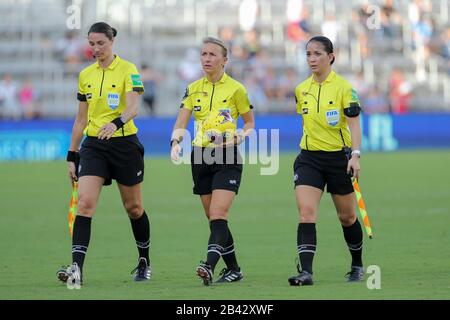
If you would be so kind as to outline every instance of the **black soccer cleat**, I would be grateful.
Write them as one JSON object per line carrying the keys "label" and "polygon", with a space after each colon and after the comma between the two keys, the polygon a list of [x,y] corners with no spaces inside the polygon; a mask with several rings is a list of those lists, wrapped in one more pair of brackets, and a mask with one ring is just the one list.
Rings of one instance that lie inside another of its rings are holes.
{"label": "black soccer cleat", "polygon": [[210,265],[205,262],[201,261],[200,262],[200,263],[196,270],[197,275],[202,279],[203,283],[205,286],[209,286],[213,281],[212,273],[212,269]]}
{"label": "black soccer cleat", "polygon": [[234,270],[225,268],[223,268],[219,275],[222,276],[215,282],[218,283],[222,283],[235,282],[239,281],[243,279],[243,274],[240,269],[239,267],[238,270]]}
{"label": "black soccer cleat", "polygon": [[142,257],[139,260],[137,267],[131,271],[131,274],[134,275],[133,280],[138,282],[141,281],[147,281],[151,279],[151,268],[149,263],[147,263],[147,259]]}
{"label": "black soccer cleat", "polygon": [[351,269],[345,276],[347,278],[347,282],[358,282],[363,281],[364,275],[364,271],[362,266],[352,266]]}
{"label": "black soccer cleat", "polygon": [[306,271],[302,271],[297,275],[295,275],[289,278],[288,281],[291,286],[300,286],[313,285],[313,281],[312,274]]}

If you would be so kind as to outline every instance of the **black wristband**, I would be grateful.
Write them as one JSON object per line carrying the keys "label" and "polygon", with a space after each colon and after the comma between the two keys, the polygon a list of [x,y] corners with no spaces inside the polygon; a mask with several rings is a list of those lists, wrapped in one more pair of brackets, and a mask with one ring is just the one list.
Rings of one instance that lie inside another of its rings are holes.
{"label": "black wristband", "polygon": [[79,153],[74,151],[68,151],[66,161],[68,162],[72,162],[76,163],[79,159]]}
{"label": "black wristband", "polygon": [[123,127],[126,124],[122,121],[121,117],[118,117],[116,118],[110,122],[114,124],[115,124],[117,128],[117,130]]}

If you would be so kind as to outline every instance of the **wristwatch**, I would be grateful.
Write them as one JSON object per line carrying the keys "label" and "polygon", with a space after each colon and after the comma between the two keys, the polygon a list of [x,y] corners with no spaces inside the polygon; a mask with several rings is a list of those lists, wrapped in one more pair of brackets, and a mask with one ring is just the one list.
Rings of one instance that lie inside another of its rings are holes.
{"label": "wristwatch", "polygon": [[361,156],[361,151],[356,149],[351,152],[351,156],[356,155],[359,159]]}

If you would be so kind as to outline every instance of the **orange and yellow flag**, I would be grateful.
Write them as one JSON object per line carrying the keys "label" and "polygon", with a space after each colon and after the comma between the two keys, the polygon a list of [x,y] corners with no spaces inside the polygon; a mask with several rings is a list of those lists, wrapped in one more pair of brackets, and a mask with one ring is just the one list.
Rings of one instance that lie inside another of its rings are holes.
{"label": "orange and yellow flag", "polygon": [[359,185],[357,179],[353,179],[353,185],[356,195],[359,211],[366,231],[368,236],[372,239],[373,235],[368,215],[366,210],[364,201],[362,197]]}
{"label": "orange and yellow flag", "polygon": [[76,214],[77,214],[78,196],[78,182],[74,181],[71,195],[70,202],[68,218],[69,232],[71,237],[72,237],[73,227],[74,222]]}

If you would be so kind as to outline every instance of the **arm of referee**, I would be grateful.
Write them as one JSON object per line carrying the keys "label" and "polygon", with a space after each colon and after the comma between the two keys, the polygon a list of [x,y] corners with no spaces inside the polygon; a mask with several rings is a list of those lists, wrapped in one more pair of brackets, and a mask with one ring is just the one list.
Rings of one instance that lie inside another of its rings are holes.
{"label": "arm of referee", "polygon": [[[83,135],[83,131],[87,123],[88,105],[86,101],[79,101],[79,109],[74,122],[72,130],[71,141],[69,151],[78,152],[79,148]],[[73,180],[71,181],[77,180],[77,169],[74,162],[68,162],[69,170],[69,177]]]}

